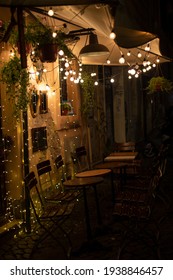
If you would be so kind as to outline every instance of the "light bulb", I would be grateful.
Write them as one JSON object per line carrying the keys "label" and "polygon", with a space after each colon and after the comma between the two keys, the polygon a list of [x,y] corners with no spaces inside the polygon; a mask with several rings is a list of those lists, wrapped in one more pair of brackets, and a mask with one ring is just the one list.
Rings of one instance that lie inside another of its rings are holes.
{"label": "light bulb", "polygon": [[67,68],[69,67],[69,63],[67,61],[65,64],[66,69]]}
{"label": "light bulb", "polygon": [[109,36],[109,38],[114,40],[116,38],[116,34],[112,31]]}
{"label": "light bulb", "polygon": [[69,30],[66,24],[64,22],[63,27],[63,31],[66,35],[69,34]]}
{"label": "light bulb", "polygon": [[62,50],[61,50],[57,53],[61,56],[65,55],[64,54],[64,51]]}
{"label": "light bulb", "polygon": [[51,16],[55,15],[54,14],[54,10],[53,12],[52,8],[51,6],[48,12],[48,15]]}
{"label": "light bulb", "polygon": [[108,58],[107,60],[107,64],[110,64],[110,60]]}
{"label": "light bulb", "polygon": [[132,68],[130,73],[132,74],[130,75],[135,75],[136,74],[136,70]]}
{"label": "light bulb", "polygon": [[98,81],[95,81],[94,84],[95,85],[97,86],[98,85]]}
{"label": "light bulb", "polygon": [[55,32],[54,33],[53,31],[52,36],[54,39],[57,35],[57,33]]}
{"label": "light bulb", "polygon": [[119,63],[122,64],[126,63],[125,62],[125,59],[123,54],[119,60]]}
{"label": "light bulb", "polygon": [[131,52],[129,50],[127,53],[127,56],[130,56],[131,54]]}
{"label": "light bulb", "polygon": [[142,55],[139,51],[137,55],[139,59],[140,57],[141,59]]}
{"label": "light bulb", "polygon": [[144,57],[143,64],[144,67],[147,66],[147,62],[145,58]]}
{"label": "light bulb", "polygon": [[112,77],[110,81],[112,83],[114,83],[114,79]]}
{"label": "light bulb", "polygon": [[148,43],[146,47],[145,46],[145,51],[150,51],[150,45]]}

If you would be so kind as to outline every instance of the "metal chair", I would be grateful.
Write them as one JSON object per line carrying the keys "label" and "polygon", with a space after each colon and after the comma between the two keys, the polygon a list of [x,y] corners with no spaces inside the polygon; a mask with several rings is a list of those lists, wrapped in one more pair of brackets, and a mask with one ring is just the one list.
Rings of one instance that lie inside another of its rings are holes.
{"label": "metal chair", "polygon": [[[73,205],[71,204],[63,204],[47,203],[43,200],[38,188],[38,183],[34,172],[32,170],[24,179],[25,183],[25,187],[26,187],[29,194],[30,204],[32,208],[37,222],[41,228],[45,231],[45,235],[41,236],[39,243],[49,236],[58,243],[58,244],[63,250],[68,258],[69,258],[72,245],[70,240],[69,235],[65,229],[64,231],[63,224],[66,220],[71,214],[73,209]],[[56,229],[57,230],[59,229],[61,233],[65,236],[68,242],[68,249],[66,249],[61,239],[57,238],[59,237],[54,235]]]}
{"label": "metal chair", "polygon": [[[37,168],[38,178],[42,196],[46,201],[50,201],[58,203],[60,202],[63,203],[74,203],[77,198],[79,194],[79,192],[72,191],[63,189],[63,182],[65,179],[64,175],[60,176],[60,180],[55,184],[54,185],[51,176],[52,168],[50,162],[50,160],[45,160],[37,164]],[[60,155],[56,158],[55,162],[55,166],[56,164],[57,171],[61,169],[59,168],[64,168],[64,164],[61,155]]]}
{"label": "metal chair", "polygon": [[133,189],[126,191],[122,192],[122,197],[116,201],[113,213],[114,218],[119,220],[120,224],[124,230],[122,236],[122,241],[118,253],[118,258],[120,259],[126,249],[129,248],[134,240],[137,240],[145,242],[145,246],[151,247],[155,250],[155,254],[159,257],[159,248],[158,244],[159,230],[159,221],[155,220],[152,216],[153,211],[154,207],[154,202],[157,195],[157,190],[159,186],[159,183],[163,175],[162,170],[162,163],[158,164],[152,177],[149,185],[146,189],[142,190],[142,188],[138,190]]}
{"label": "metal chair", "polygon": [[90,165],[88,158],[87,152],[85,146],[77,147],[74,153],[71,153],[73,163],[75,167],[74,166],[75,172],[75,176],[79,178],[94,177],[100,177],[110,176],[111,187],[112,193],[112,199],[114,199],[114,185],[112,173],[112,169],[108,168],[91,168]]}

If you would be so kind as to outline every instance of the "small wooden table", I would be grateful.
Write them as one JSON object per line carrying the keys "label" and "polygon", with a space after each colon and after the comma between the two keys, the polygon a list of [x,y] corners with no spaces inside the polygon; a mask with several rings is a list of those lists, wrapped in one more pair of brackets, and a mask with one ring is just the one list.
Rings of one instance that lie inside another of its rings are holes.
{"label": "small wooden table", "polygon": [[113,153],[112,153],[108,156],[104,158],[104,160],[105,162],[110,161],[118,161],[120,162],[133,161],[136,157],[138,153],[136,152],[115,152]]}
{"label": "small wooden table", "polygon": [[[104,179],[101,177],[97,176],[95,177],[76,178],[75,178],[71,180],[68,180],[63,183],[65,187],[68,187],[72,188],[72,187],[81,189],[82,187],[84,200],[85,214],[86,227],[87,235],[87,239],[88,241],[92,239],[92,233],[91,229],[89,213],[89,209],[87,200],[87,196],[86,191],[88,187],[94,187],[95,190],[97,185],[98,184],[102,183]],[[97,215],[98,223],[102,222],[101,221],[101,218],[99,205],[97,195],[95,196]],[[97,194],[96,191],[95,194]]]}

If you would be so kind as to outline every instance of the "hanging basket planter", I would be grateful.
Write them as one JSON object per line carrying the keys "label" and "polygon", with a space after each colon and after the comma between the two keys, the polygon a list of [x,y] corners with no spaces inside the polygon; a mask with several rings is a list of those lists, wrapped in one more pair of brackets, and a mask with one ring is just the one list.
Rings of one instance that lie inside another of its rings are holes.
{"label": "hanging basket planter", "polygon": [[148,85],[146,89],[148,91],[148,95],[149,94],[160,92],[168,92],[172,91],[173,87],[173,83],[164,77],[163,76],[159,76],[157,77],[152,77],[149,81]]}
{"label": "hanging basket planter", "polygon": [[58,48],[57,44],[45,44],[39,47],[39,57],[41,61],[41,62],[45,63],[43,62],[51,63],[56,61],[58,53]]}

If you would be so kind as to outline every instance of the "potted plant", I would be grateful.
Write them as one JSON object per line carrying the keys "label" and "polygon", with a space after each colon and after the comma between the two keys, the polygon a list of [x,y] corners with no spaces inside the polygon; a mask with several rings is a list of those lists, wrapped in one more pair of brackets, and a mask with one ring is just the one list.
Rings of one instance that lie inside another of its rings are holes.
{"label": "potted plant", "polygon": [[29,74],[26,69],[21,68],[21,63],[19,58],[15,55],[15,56],[11,58],[8,62],[4,63],[3,67],[1,68],[0,75],[0,81],[6,84],[6,92],[10,100],[11,98],[14,102],[14,114],[17,119],[19,119],[21,111],[26,111],[28,105],[30,101],[28,89],[29,83]]}
{"label": "potted plant", "polygon": [[148,93],[163,92],[170,92],[173,88],[173,83],[164,77],[162,76],[156,76],[158,77],[153,77],[149,80],[147,88],[146,89],[150,92]]}
{"label": "potted plant", "polygon": [[61,105],[61,115],[64,115],[62,116],[67,115],[69,114],[69,111],[70,113],[72,109],[69,103],[65,102],[64,101]]}

